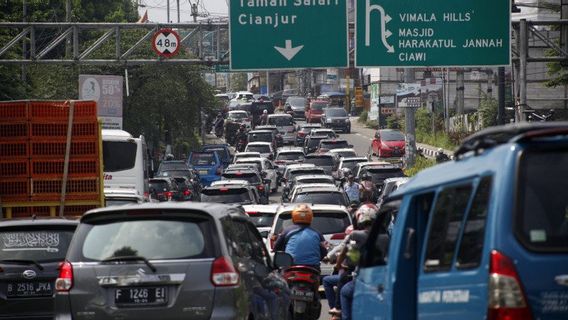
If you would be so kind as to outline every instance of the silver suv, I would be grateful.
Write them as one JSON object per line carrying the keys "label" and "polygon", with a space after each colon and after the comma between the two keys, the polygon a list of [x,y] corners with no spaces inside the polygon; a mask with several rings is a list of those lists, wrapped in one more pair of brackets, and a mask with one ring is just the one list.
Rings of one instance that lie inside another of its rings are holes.
{"label": "silver suv", "polygon": [[[287,317],[290,303],[288,286],[272,262],[259,233],[240,207],[209,203],[161,203],[98,209],[87,212],[81,219],[56,283],[56,319],[181,319],[283,319]],[[288,260],[281,267],[290,265]]]}

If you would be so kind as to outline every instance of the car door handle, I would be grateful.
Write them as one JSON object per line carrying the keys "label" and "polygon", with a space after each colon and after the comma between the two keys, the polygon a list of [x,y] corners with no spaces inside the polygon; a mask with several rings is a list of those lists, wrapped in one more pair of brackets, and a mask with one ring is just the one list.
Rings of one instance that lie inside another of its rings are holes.
{"label": "car door handle", "polygon": [[383,284],[379,284],[377,288],[378,293],[381,294],[383,293],[385,289]]}

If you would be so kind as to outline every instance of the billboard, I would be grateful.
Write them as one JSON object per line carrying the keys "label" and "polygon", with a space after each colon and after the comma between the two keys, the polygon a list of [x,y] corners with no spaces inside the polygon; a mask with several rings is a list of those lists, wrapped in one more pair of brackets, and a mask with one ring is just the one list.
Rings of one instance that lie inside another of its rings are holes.
{"label": "billboard", "polygon": [[98,116],[102,123],[103,129],[122,129],[123,119],[123,77],[111,75],[79,75],[79,100],[93,100],[97,102]]}

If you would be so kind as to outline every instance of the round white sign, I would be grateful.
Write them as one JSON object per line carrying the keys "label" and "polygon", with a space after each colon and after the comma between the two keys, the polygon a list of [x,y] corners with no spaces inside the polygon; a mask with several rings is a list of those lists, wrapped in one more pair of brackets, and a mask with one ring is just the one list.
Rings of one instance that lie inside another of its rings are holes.
{"label": "round white sign", "polygon": [[152,46],[154,50],[158,55],[166,57],[170,57],[178,53],[180,44],[180,39],[178,33],[170,29],[162,29],[155,33],[152,42]]}

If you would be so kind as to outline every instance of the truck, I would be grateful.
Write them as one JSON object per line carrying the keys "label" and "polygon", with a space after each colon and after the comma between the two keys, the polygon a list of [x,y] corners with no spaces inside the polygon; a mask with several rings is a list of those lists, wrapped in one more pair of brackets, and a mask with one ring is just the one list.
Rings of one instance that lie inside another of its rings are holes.
{"label": "truck", "polygon": [[104,206],[101,127],[97,117],[97,105],[95,101],[68,100],[64,101],[49,101],[24,100],[0,102],[0,206],[2,210],[2,217],[6,219],[36,216],[80,216],[87,210]]}

